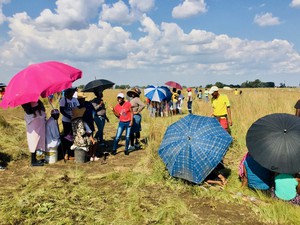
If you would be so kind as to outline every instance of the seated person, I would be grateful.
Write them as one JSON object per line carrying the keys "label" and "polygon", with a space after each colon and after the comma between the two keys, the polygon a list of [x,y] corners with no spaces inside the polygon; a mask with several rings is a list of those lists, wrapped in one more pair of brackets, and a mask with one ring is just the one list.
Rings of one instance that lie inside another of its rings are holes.
{"label": "seated person", "polygon": [[242,187],[247,186],[252,189],[265,190],[266,190],[270,189],[272,181],[272,172],[269,170],[263,167],[253,159],[251,155],[248,152],[242,164],[244,173],[240,177],[242,181]]}
{"label": "seated person", "polygon": [[[85,107],[79,108],[75,107],[72,111],[72,121],[71,119],[73,133],[74,141],[72,146],[71,147],[72,150],[76,150],[74,149],[79,148],[87,152],[89,151],[91,145],[94,145],[96,142],[92,136],[92,132],[88,126],[83,120],[83,116],[85,111]],[[95,160],[95,155],[91,155],[91,160]]]}
{"label": "seated person", "polygon": [[295,175],[289,174],[285,174],[281,173],[283,174],[277,174],[275,177],[275,188],[272,188],[272,196],[291,203],[294,204],[300,205],[300,179]]}

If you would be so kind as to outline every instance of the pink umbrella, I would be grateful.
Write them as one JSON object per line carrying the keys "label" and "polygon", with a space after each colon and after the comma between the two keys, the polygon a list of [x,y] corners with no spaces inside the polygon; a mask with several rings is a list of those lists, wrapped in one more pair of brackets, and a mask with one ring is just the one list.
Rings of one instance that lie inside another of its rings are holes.
{"label": "pink umbrella", "polygon": [[169,81],[165,83],[165,85],[178,89],[182,90],[183,89],[181,85],[178,83],[173,81]]}
{"label": "pink umbrella", "polygon": [[0,105],[3,108],[14,107],[30,102],[37,102],[40,96],[44,98],[54,93],[59,92],[72,86],[72,82],[82,77],[82,71],[63,63],[52,61],[34,64],[33,64],[24,69],[15,75],[14,76],[7,85],[5,95]]}

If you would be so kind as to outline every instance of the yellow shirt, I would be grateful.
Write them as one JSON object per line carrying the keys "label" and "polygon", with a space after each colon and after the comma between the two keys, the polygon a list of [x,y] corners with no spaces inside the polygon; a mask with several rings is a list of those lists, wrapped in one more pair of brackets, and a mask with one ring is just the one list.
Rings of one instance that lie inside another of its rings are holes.
{"label": "yellow shirt", "polygon": [[214,112],[213,112],[215,116],[220,116],[227,115],[227,107],[230,107],[230,103],[228,98],[227,95],[223,94],[220,94],[217,99],[212,98],[211,101],[211,102],[213,109]]}
{"label": "yellow shirt", "polygon": [[172,94],[172,101],[173,103],[177,103],[178,99],[178,95],[179,97],[178,93],[174,92]]}
{"label": "yellow shirt", "polygon": [[239,91],[235,90],[234,93],[236,95],[240,94],[239,93]]}

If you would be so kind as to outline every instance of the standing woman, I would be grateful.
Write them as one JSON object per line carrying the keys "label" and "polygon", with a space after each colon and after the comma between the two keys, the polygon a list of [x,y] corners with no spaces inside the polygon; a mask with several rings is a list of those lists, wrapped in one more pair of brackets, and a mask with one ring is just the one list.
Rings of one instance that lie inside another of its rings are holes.
{"label": "standing woman", "polygon": [[45,151],[45,144],[46,128],[45,130],[46,119],[45,108],[43,104],[39,99],[38,102],[30,102],[22,105],[23,108],[25,112],[25,116],[27,135],[27,139],[29,150],[31,153],[31,166],[43,166],[44,162],[36,160],[36,154],[37,150]]}
{"label": "standing woman", "polygon": [[131,128],[130,137],[130,141],[129,150],[133,150],[141,148],[140,147],[140,141],[141,121],[142,117],[140,113],[145,108],[145,104],[141,101],[140,96],[141,92],[139,88],[135,87],[128,91],[127,94],[131,99],[130,102],[132,106],[131,106],[133,113],[133,123]]}
{"label": "standing woman", "polygon": [[108,122],[109,122],[109,118],[108,120],[106,113],[106,108],[105,104],[103,100],[103,93],[101,89],[97,89],[99,90],[95,90],[94,93],[96,97],[92,100],[91,101],[92,104],[95,112],[94,119],[95,122],[97,127],[97,131],[95,135],[95,137],[98,141],[100,144],[100,146],[106,146],[103,136],[104,134],[104,128],[106,120]]}
{"label": "standing woman", "polygon": [[129,155],[128,146],[129,148],[130,136],[130,132],[133,121],[133,112],[131,107],[131,103],[127,101],[125,101],[125,97],[123,93],[118,93],[117,98],[118,104],[112,109],[115,116],[119,118],[119,123],[114,141],[112,153],[112,154],[116,156],[118,143],[124,130],[126,130],[126,134],[125,155]]}

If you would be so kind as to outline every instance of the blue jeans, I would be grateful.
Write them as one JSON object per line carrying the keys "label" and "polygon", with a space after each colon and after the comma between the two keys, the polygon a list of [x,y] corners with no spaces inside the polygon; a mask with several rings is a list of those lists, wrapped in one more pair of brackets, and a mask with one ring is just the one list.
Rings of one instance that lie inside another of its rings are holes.
{"label": "blue jeans", "polygon": [[104,131],[105,121],[105,117],[95,115],[94,120],[96,124],[97,128],[97,131],[95,135],[95,138],[99,140],[101,144],[102,143],[104,142],[103,137]]}
{"label": "blue jeans", "polygon": [[117,151],[116,150],[118,146],[118,143],[124,130],[126,129],[126,138],[125,151],[128,151],[128,149],[130,138],[130,134],[131,126],[129,126],[130,122],[130,121],[126,122],[119,122],[118,129],[117,127],[117,132],[115,137],[113,147],[113,151]]}
{"label": "blue jeans", "polygon": [[189,114],[190,113],[192,113],[192,101],[188,101],[187,104]]}

